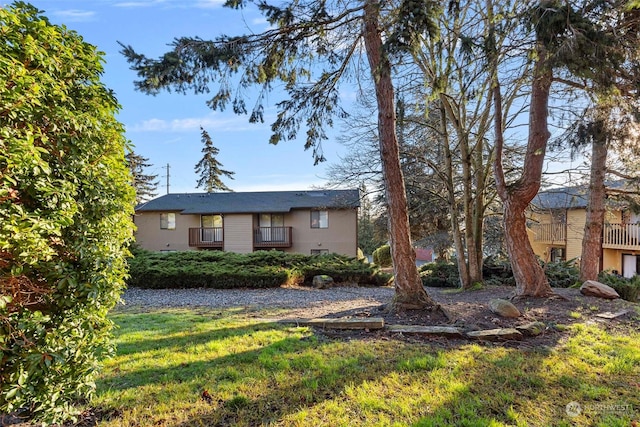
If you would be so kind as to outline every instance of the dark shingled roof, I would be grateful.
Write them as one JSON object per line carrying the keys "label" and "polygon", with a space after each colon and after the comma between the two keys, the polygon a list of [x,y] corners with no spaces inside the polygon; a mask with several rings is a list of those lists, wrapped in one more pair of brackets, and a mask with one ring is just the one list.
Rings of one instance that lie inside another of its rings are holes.
{"label": "dark shingled roof", "polygon": [[164,211],[177,212],[185,214],[266,213],[288,212],[294,209],[355,208],[360,206],[359,189],[351,190],[319,190],[297,191],[251,192],[205,193],[185,193],[167,194],[136,206],[136,212]]}
{"label": "dark shingled roof", "polygon": [[[539,209],[569,209],[586,208],[589,200],[589,190],[588,185],[580,185],[576,186],[552,188],[539,192],[530,204]],[[626,181],[622,180],[610,181],[605,183],[606,189],[624,189],[627,185]]]}
{"label": "dark shingled roof", "polygon": [[585,186],[578,186],[576,187],[563,187],[546,190],[538,193],[531,203],[535,207],[541,209],[567,209],[584,208],[587,206],[588,198],[588,188]]}

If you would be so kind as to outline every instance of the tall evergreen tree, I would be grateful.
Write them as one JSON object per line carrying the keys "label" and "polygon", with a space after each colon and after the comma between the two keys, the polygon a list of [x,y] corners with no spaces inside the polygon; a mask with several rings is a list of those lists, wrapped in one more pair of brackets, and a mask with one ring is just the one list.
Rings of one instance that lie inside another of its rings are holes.
{"label": "tall evergreen tree", "polygon": [[131,173],[132,183],[136,193],[136,205],[150,199],[157,195],[158,182],[156,179],[158,175],[145,174],[145,169],[153,165],[147,162],[149,159],[130,151],[126,154],[125,159]]}
{"label": "tall evergreen tree", "polygon": [[215,192],[216,190],[223,191],[233,191],[223,183],[221,179],[223,175],[233,180],[234,172],[228,171],[221,169],[222,165],[216,158],[220,151],[214,146],[211,138],[207,131],[201,127],[202,142],[204,146],[202,150],[203,158],[196,164],[195,169],[196,173],[201,175],[197,182],[197,188],[206,188],[207,193]]}

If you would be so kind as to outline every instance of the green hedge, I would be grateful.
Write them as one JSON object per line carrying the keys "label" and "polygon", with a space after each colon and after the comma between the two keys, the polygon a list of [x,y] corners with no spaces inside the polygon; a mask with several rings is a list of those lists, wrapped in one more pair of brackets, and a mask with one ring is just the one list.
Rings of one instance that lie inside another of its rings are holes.
{"label": "green hedge", "polygon": [[375,266],[354,258],[335,254],[317,255],[290,254],[278,251],[260,251],[248,254],[240,254],[218,251],[192,251],[165,253],[136,250],[134,258],[130,260],[130,276],[127,284],[132,287],[149,288],[216,288],[220,289],[237,288],[267,288],[278,287],[290,284],[311,284],[313,276],[323,274],[331,276],[336,283],[349,282],[370,285],[383,285],[389,280],[388,276],[380,274]]}

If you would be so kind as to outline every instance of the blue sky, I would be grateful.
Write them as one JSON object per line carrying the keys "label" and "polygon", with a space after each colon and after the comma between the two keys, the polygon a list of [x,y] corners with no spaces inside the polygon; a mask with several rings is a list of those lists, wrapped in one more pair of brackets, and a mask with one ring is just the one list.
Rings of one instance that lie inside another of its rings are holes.
{"label": "blue sky", "polygon": [[195,187],[197,178],[193,168],[202,156],[200,125],[208,131],[215,145],[220,151],[218,159],[226,170],[235,171],[234,180],[224,179],[225,183],[235,191],[304,190],[325,183],[327,166],[346,153],[344,147],[332,140],[322,143],[328,161],[314,167],[311,151],[304,151],[304,140],[284,142],[275,146],[268,143],[270,118],[274,117],[276,99],[269,100],[264,124],[250,124],[246,116],[237,116],[230,112],[211,111],[205,104],[206,96],[162,93],[156,96],[145,95],[134,90],[133,82],[136,77],[121,54],[118,42],[131,45],[139,52],[155,57],[165,52],[174,38],[181,36],[199,36],[207,40],[224,33],[230,35],[264,30],[267,24],[258,13],[247,10],[239,11],[222,8],[220,0],[32,0],[31,4],[42,10],[53,24],[62,24],[78,32],[88,42],[96,46],[105,53],[105,72],[102,79],[106,86],[114,90],[122,108],[118,118],[126,127],[126,136],[134,144],[136,153],[148,158],[153,167],[146,171],[157,175],[160,182],[158,194],[166,193],[166,164],[170,165],[170,193],[204,191]]}

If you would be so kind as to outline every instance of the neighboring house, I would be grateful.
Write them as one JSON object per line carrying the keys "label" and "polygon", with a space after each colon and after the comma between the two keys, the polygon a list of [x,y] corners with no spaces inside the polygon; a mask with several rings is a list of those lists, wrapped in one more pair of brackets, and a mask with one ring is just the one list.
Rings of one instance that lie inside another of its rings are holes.
{"label": "neighboring house", "polygon": [[[581,255],[588,198],[588,189],[584,187],[564,187],[540,192],[532,202],[528,232],[535,254],[546,261],[579,259]],[[603,230],[600,270],[616,271],[626,277],[631,277],[640,273],[640,216],[619,205],[608,203]]]}
{"label": "neighboring house", "polygon": [[135,210],[136,242],[142,248],[154,251],[219,250],[241,253],[273,249],[306,254],[337,253],[357,257],[357,209],[360,204],[359,190],[314,190],[305,191],[198,193],[167,194],[137,206]]}
{"label": "neighboring house", "polygon": [[429,263],[434,261],[434,253],[432,248],[425,248],[415,247],[416,257],[416,266],[420,266],[424,264]]}

